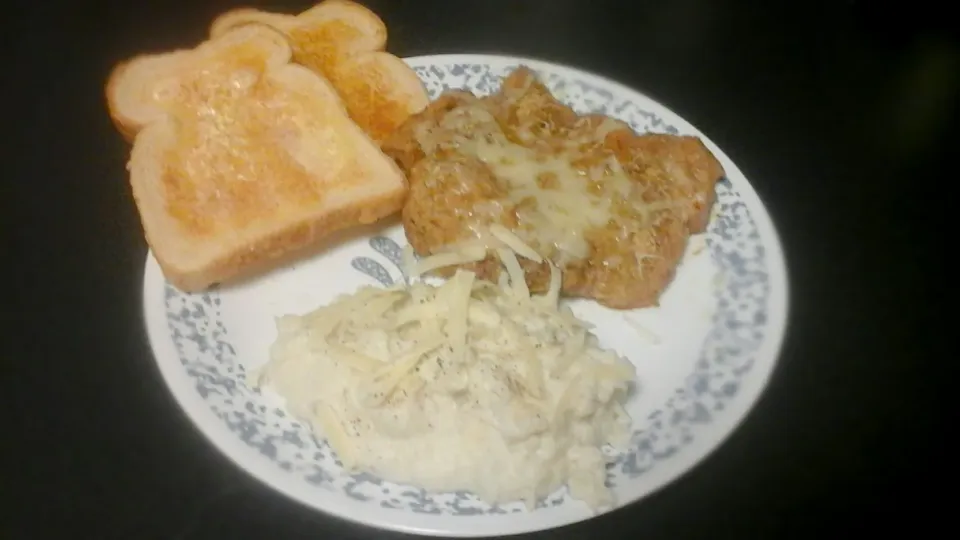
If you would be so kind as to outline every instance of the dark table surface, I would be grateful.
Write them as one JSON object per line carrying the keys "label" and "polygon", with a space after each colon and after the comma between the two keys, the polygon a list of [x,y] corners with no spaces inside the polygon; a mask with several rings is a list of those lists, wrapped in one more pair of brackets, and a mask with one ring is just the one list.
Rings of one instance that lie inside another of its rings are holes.
{"label": "dark table surface", "polygon": [[[755,410],[722,448],[676,483],[641,502],[588,522],[543,535],[552,538],[777,538],[839,535],[880,525],[886,529],[929,523],[943,499],[922,488],[952,469],[939,469],[940,440],[935,429],[952,409],[935,384],[946,378],[949,355],[936,345],[942,326],[934,311],[950,290],[937,279],[946,259],[938,249],[948,213],[943,189],[956,178],[936,169],[958,101],[960,53],[947,16],[915,2],[888,4],[846,1],[791,3],[699,0],[645,1],[383,1],[368,2],[389,24],[391,51],[401,56],[457,52],[511,53],[567,63],[615,78],[662,101],[703,130],[738,163],[768,206],[785,244],[792,290],[790,330],[776,374]],[[273,493],[218,454],[182,413],[161,381],[142,329],[140,297],[146,248],[124,170],[129,148],[112,129],[104,108],[101,88],[111,64],[141,52],[188,46],[201,38],[212,16],[235,5],[233,1],[177,2],[171,0],[106,4],[33,2],[14,7],[3,32],[6,131],[14,140],[4,145],[3,254],[13,271],[3,366],[5,428],[2,484],[15,502],[3,506],[1,538],[198,539],[397,538],[310,511]]]}

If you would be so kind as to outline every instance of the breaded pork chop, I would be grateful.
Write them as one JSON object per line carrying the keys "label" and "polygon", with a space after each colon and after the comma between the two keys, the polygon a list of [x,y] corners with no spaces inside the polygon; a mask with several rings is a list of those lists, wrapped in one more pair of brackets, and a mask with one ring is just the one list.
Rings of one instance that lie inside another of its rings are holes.
{"label": "breaded pork chop", "polygon": [[[569,296],[592,298],[610,308],[627,309],[657,305],[660,295],[670,282],[690,235],[704,231],[715,198],[714,185],[724,174],[721,165],[697,137],[635,133],[624,123],[598,115],[580,116],[554,98],[529,69],[519,68],[506,78],[499,93],[481,99],[467,92],[448,92],[400,127],[382,146],[409,176],[410,192],[402,212],[405,234],[418,256],[431,255],[484,236],[492,223],[504,226],[563,270],[562,292]],[[549,288],[549,264],[521,259],[530,291],[541,292]],[[483,261],[462,265],[486,279],[497,280],[501,269],[492,254]]]}

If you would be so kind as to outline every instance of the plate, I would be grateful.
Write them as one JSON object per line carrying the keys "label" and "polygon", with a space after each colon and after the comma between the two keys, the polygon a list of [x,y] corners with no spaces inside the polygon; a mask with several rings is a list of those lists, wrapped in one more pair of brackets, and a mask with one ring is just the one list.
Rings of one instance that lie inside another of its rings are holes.
{"label": "plate", "polygon": [[[554,94],[580,112],[598,112],[622,119],[638,131],[699,135],[721,162],[728,176],[718,183],[716,208],[707,232],[694,238],[674,279],[657,308],[625,312],[606,309],[585,300],[570,301],[573,311],[595,325],[602,344],[628,357],[636,365],[640,389],[626,406],[635,422],[629,450],[609,466],[608,480],[621,506],[640,499],[687,472],[725,440],[756,402],[775,366],[786,325],[787,281],[780,245],[769,216],[746,178],[719,148],[687,122],[657,102],[616,82],[567,66],[522,58],[484,55],[439,55],[406,59],[423,80],[432,98],[449,89],[466,88],[481,95],[497,91],[502,76],[522,64],[535,69]],[[287,414],[277,396],[249,388],[244,374],[266,362],[268,348],[276,336],[275,316],[305,313],[361,286],[390,283],[401,278],[398,263],[405,238],[399,225],[387,223],[352,232],[317,256],[250,281],[200,294],[185,294],[166,283],[154,258],[148,254],[144,279],[144,305],[147,333],[162,376],[187,415],[216,447],[248,473],[283,494],[315,509],[376,527],[423,534],[467,537],[519,533],[561,526],[593,516],[585,505],[558,491],[529,512],[521,503],[491,506],[466,493],[433,494],[366,475],[345,473],[328,445]]]}

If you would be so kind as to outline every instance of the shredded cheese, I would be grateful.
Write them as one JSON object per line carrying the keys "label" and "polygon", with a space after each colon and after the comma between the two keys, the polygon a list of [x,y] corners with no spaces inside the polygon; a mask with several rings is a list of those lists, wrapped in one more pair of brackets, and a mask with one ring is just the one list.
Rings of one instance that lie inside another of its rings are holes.
{"label": "shredded cheese", "polygon": [[498,248],[497,253],[501,262],[506,270],[513,290],[518,297],[524,299],[529,299],[530,293],[526,283],[525,274],[514,252],[504,248]]}
{"label": "shredded cheese", "polygon": [[[509,231],[493,229],[482,244],[464,245],[410,265],[410,276],[467,260],[482,260],[491,249],[504,267],[497,285],[461,269],[440,286],[417,280],[389,289],[363,288],[301,317],[287,316],[278,320],[278,337],[271,349],[271,359],[253,384],[267,384],[284,398],[291,413],[307,422],[330,443],[346,469],[369,472],[434,491],[470,490],[494,504],[522,499],[529,507],[566,483],[574,496],[597,508],[613,500],[605,481],[605,469],[600,448],[628,438],[629,418],[621,406],[635,375],[634,366],[614,352],[601,349],[588,324],[577,319],[569,308],[558,303],[562,274],[551,262],[550,288],[544,295],[531,295],[517,255],[536,262],[545,260]],[[511,474],[490,475],[491,469]]]}
{"label": "shredded cheese", "polygon": [[636,330],[638,334],[654,344],[660,344],[660,336],[632,317],[628,316],[625,316],[625,320]]}
{"label": "shredded cheese", "polygon": [[353,469],[357,462],[355,449],[350,437],[343,428],[341,422],[333,408],[329,405],[321,402],[314,405],[315,421],[321,429],[319,430],[324,434],[338,456],[344,468],[349,471]]}
{"label": "shredded cheese", "polygon": [[454,250],[437,254],[420,260],[416,264],[413,270],[410,274],[410,277],[417,277],[430,272],[439,268],[453,266],[475,262],[482,260],[486,257],[486,249],[481,246],[469,246],[459,248]]}
{"label": "shredded cheese", "polygon": [[499,224],[492,224],[489,231],[506,246],[518,254],[537,263],[543,263],[543,257],[512,232]]}
{"label": "shredded cheese", "polygon": [[471,272],[458,272],[451,281],[455,286],[452,290],[452,297],[449,302],[451,312],[448,321],[448,332],[451,350],[450,360],[455,363],[462,363],[466,357],[468,313],[475,275]]}

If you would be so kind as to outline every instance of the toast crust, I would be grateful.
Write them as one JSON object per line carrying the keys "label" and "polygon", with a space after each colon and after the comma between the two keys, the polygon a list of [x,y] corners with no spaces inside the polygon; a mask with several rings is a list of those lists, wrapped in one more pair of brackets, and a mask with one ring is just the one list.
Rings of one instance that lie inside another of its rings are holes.
{"label": "toast crust", "polygon": [[108,97],[107,101],[107,107],[109,116],[113,125],[128,143],[132,143],[140,126],[134,127],[134,122],[130,119],[124,118],[115,101],[109,97],[117,93],[117,82],[123,78],[128,67],[132,63],[137,59],[132,59],[121,62],[112,69],[105,86],[105,92]]}
{"label": "toast crust", "polygon": [[258,268],[265,269],[285,254],[306,248],[335,231],[377,220],[399,210],[407,190],[403,174],[349,117],[335,89],[318,74],[291,62],[291,52],[285,36],[264,25],[243,25],[191,50],[137,57],[116,67],[106,85],[108,109],[120,132],[134,143],[128,166],[131,186],[148,242],[168,280],[183,291],[197,291]]}
{"label": "toast crust", "polygon": [[377,142],[383,141],[409,117],[425,108],[429,101],[425,88],[416,73],[400,59],[384,51],[387,39],[387,27],[377,15],[362,5],[346,0],[327,0],[297,15],[270,13],[248,8],[243,8],[227,12],[216,19],[211,26],[210,35],[215,37],[232,28],[249,24],[264,24],[283,32],[290,42],[294,61],[326,77],[340,94],[351,117]]}
{"label": "toast crust", "polygon": [[198,292],[219,284],[261,274],[290,259],[310,254],[318,248],[316,241],[338,231],[357,224],[370,224],[394,213],[403,204],[404,192],[384,194],[365,201],[363,206],[345,207],[329,213],[314,221],[299,223],[290,228],[278,231],[248,244],[244,250],[229,252],[211,261],[202,269],[182,269],[175,263],[154,252],[154,256],[167,279],[173,285],[184,292]]}

